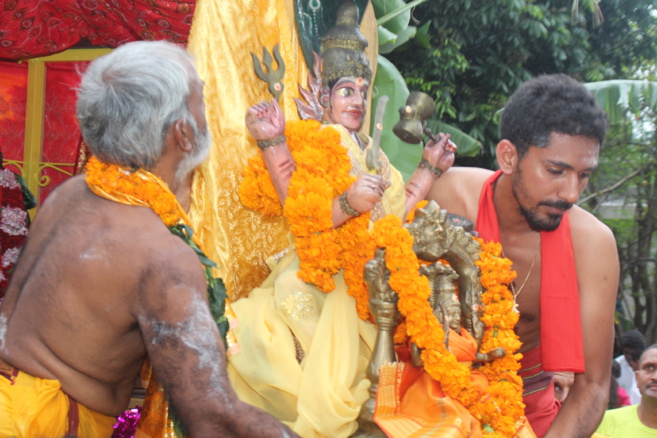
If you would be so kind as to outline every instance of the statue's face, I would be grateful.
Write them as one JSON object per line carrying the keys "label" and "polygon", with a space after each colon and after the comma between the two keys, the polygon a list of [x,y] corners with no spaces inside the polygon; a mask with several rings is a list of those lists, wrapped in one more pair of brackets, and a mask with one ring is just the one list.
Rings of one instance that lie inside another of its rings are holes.
{"label": "statue's face", "polygon": [[461,328],[461,307],[458,298],[455,294],[452,294],[451,300],[448,304],[447,309],[448,307],[448,313],[450,316],[450,327],[457,332],[459,332]]}
{"label": "statue's face", "polygon": [[351,132],[358,131],[362,126],[366,111],[367,99],[367,95],[369,88],[369,82],[363,78],[349,77],[345,77],[338,80],[329,93],[329,105],[325,112],[325,116],[328,122],[341,125]]}
{"label": "statue's face", "polygon": [[413,250],[420,259],[427,261],[435,261],[445,253],[444,241],[441,237],[444,228],[437,222],[430,221],[422,218],[416,218],[414,222],[408,226],[409,231],[414,239]]}

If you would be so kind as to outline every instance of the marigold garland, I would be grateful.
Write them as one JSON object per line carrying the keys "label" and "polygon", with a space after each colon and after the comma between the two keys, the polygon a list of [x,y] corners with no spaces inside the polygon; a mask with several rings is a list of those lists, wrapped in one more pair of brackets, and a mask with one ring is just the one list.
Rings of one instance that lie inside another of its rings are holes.
{"label": "marigold garland", "polygon": [[121,202],[120,197],[130,204],[150,207],[160,217],[167,227],[174,225],[182,218],[187,218],[176,198],[163,181],[151,174],[140,169],[132,171],[120,166],[101,162],[97,158],[92,156],[88,160],[86,167],[85,179],[90,189],[99,196]]}
{"label": "marigold garland", "polygon": [[475,262],[481,271],[481,280],[485,290],[481,297],[484,305],[482,319],[486,327],[480,351],[484,353],[498,347],[504,347],[507,355],[483,366],[479,369],[490,381],[485,394],[481,394],[471,383],[471,366],[459,363],[454,354],[445,348],[443,327],[435,317],[428,301],[430,290],[427,278],[419,274],[420,262],[413,251],[413,238],[395,216],[387,216],[375,223],[373,232],[377,246],[386,248],[386,264],[391,273],[390,285],[399,295],[398,309],[405,319],[407,334],[414,343],[423,350],[421,354],[425,370],[436,380],[440,382],[443,391],[463,404],[482,425],[482,430],[490,437],[510,437],[516,434],[516,420],[524,414],[522,399],[522,382],[518,374],[520,354],[513,354],[521,345],[513,330],[519,314],[513,311],[513,297],[507,286],[515,277],[510,260],[500,257],[501,251],[499,244],[485,244],[479,240],[481,247],[480,261]]}
{"label": "marigold garland", "polygon": [[[321,127],[313,120],[287,123],[286,132],[289,148],[297,167],[290,182],[289,195],[283,210],[295,239],[296,250],[300,260],[300,278],[327,293],[335,289],[333,276],[342,268],[349,295],[355,296],[359,315],[363,319],[370,319],[367,287],[363,278],[363,266],[372,257],[377,246],[386,248],[386,264],[391,272],[390,285],[399,295],[398,307],[404,318],[394,337],[396,342],[407,336],[423,350],[422,357],[426,371],[441,384],[443,391],[463,404],[482,425],[482,430],[490,437],[510,437],[516,433],[516,420],[524,414],[522,399],[522,382],[518,374],[520,354],[514,354],[521,344],[513,330],[518,318],[512,295],[507,286],[515,277],[510,260],[500,257],[501,245],[492,243],[484,244],[481,240],[481,258],[477,263],[481,271],[481,281],[484,288],[482,320],[486,327],[480,351],[485,353],[501,346],[508,352],[505,356],[478,368],[490,381],[485,395],[471,384],[471,368],[457,361],[454,354],[445,348],[443,327],[435,317],[429,303],[430,288],[427,278],[419,274],[420,261],[412,250],[413,240],[399,218],[389,215],[377,221],[369,232],[370,214],[351,219],[337,229],[332,229],[331,204],[333,199],[347,189],[354,180],[349,174],[351,166],[346,148],[340,144],[339,134],[330,127]],[[281,214],[280,204],[261,155],[249,161],[240,190],[240,197],[245,205],[264,214]],[[412,220],[415,209],[424,207],[423,203],[410,212],[407,219]]]}
{"label": "marigold garland", "polygon": [[335,289],[334,275],[342,269],[348,293],[356,298],[359,316],[365,320],[370,319],[367,288],[363,278],[363,269],[366,262],[373,256],[375,248],[368,231],[370,219],[370,213],[351,219],[334,230],[332,220],[332,200],[346,191],[356,178],[350,175],[351,161],[347,148],[342,144],[339,132],[329,126],[323,126],[316,120],[288,121],[285,132],[288,147],[297,167],[290,181],[287,200],[282,210],[277,195],[261,154],[250,159],[244,172],[239,191],[240,199],[244,205],[265,215],[279,215],[283,213],[288,222],[291,234],[295,237],[295,248],[300,261],[299,278],[314,285],[323,292],[329,292]]}

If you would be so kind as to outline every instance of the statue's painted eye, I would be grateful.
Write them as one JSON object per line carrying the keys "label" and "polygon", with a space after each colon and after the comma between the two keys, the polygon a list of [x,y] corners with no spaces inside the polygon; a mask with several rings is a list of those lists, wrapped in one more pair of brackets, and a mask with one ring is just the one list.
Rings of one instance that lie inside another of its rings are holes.
{"label": "statue's painted eye", "polygon": [[344,97],[348,97],[352,95],[353,93],[353,89],[349,88],[342,88],[335,90],[335,94],[338,96]]}

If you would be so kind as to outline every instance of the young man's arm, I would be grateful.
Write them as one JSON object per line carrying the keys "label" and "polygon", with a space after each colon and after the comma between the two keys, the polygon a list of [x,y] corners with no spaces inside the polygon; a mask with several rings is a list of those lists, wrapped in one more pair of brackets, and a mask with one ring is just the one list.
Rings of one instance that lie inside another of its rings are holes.
{"label": "young man's arm", "polygon": [[[573,386],[559,413],[545,437],[550,438],[579,437],[590,437],[600,422],[606,408],[609,391],[614,332],[613,318],[619,279],[619,263],[615,239],[611,230],[583,210],[572,211],[571,220],[572,228],[573,240],[579,285],[582,329],[586,372],[576,374]],[[578,219],[587,219],[575,221],[575,213]]]}
{"label": "young man's arm", "polygon": [[191,436],[200,437],[290,437],[296,435],[270,415],[239,400],[233,390],[227,377],[225,353],[222,340],[208,307],[205,276],[198,258],[177,236],[158,243],[157,253],[162,254],[150,263],[150,272],[144,272],[142,276],[139,304],[136,315],[153,369]]}

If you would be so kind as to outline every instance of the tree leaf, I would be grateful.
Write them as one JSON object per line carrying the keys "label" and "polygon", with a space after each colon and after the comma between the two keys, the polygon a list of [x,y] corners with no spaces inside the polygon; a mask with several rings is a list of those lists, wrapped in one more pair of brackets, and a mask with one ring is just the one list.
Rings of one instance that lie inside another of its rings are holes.
{"label": "tree leaf", "polygon": [[372,4],[375,12],[376,17],[382,19],[379,24],[394,33],[397,34],[407,27],[410,21],[411,13],[410,9],[403,0],[372,0]]}
{"label": "tree leaf", "polygon": [[393,50],[407,42],[415,36],[417,31],[416,27],[412,26],[408,26],[408,27],[400,32],[394,42],[382,45],[379,46],[379,54],[385,54],[389,53]]}
{"label": "tree leaf", "polygon": [[396,41],[398,36],[394,33],[382,26],[378,26],[378,35],[379,49],[379,53],[381,53],[381,47],[388,45],[394,45],[395,40]]}
{"label": "tree leaf", "polygon": [[642,96],[645,96],[646,101],[650,106],[653,111],[657,109],[657,91],[656,82],[644,80],[610,80],[608,81],[589,82],[584,84],[593,94],[598,102],[608,115],[610,123],[617,123],[623,121],[628,110],[637,114],[640,108]]}

